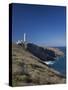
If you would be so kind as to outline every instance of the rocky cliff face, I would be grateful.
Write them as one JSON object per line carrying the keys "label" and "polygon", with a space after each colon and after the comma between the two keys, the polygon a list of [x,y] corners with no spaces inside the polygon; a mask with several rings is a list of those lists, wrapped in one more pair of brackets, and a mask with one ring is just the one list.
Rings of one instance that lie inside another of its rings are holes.
{"label": "rocky cliff face", "polygon": [[57,48],[46,48],[40,47],[34,44],[30,43],[28,43],[27,46],[27,48],[32,54],[41,59],[44,61],[55,60],[56,57],[58,56],[62,56],[63,54],[64,53]]}
{"label": "rocky cliff face", "polygon": [[[12,44],[12,86],[22,86],[26,85],[28,86],[33,85],[37,85],[52,84],[56,84],[65,83],[66,81],[65,77],[61,75],[60,74],[60,73],[51,68],[47,65],[42,63],[41,61],[42,61],[41,59],[37,57],[33,54],[30,52],[29,51],[29,50],[34,51],[35,54],[39,53],[40,56],[42,51],[43,51],[43,54],[41,55],[45,56],[44,53],[48,53],[42,48],[40,48],[34,45],[32,46],[34,47],[29,46],[33,44],[30,44],[26,45],[29,47],[28,49],[25,49],[24,46],[15,44]],[[31,50],[30,48],[31,47]]]}

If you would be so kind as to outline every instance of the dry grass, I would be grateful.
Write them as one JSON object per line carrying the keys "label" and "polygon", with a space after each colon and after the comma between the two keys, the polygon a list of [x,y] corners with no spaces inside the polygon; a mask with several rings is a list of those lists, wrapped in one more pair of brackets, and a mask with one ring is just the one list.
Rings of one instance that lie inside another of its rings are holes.
{"label": "dry grass", "polygon": [[51,69],[46,65],[45,65],[39,62],[39,58],[38,58],[34,56],[22,47],[15,44],[13,44],[12,47],[12,84],[13,86],[17,86],[32,85],[37,85],[48,84],[52,84],[65,83],[65,78],[62,77],[58,75],[54,72],[52,71],[55,71]]}

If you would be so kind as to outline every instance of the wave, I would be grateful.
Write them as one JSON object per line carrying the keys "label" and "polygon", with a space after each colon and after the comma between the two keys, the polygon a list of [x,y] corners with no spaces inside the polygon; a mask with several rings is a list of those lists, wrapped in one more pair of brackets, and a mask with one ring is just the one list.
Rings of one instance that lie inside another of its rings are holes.
{"label": "wave", "polygon": [[46,61],[45,62],[47,65],[51,65],[55,63],[55,61]]}
{"label": "wave", "polygon": [[56,63],[59,59],[61,57],[57,57],[56,56],[55,61],[46,61],[44,62],[48,65],[52,65]]}

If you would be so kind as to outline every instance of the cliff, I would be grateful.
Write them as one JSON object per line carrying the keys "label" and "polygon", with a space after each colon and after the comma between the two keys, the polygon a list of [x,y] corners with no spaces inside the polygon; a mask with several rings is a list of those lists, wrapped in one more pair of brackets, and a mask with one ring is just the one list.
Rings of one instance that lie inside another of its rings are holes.
{"label": "cliff", "polygon": [[51,61],[55,60],[55,58],[59,56],[63,56],[65,54],[57,48],[46,48],[38,46],[32,43],[28,43],[27,46],[27,48],[32,54],[41,59],[44,61]]}

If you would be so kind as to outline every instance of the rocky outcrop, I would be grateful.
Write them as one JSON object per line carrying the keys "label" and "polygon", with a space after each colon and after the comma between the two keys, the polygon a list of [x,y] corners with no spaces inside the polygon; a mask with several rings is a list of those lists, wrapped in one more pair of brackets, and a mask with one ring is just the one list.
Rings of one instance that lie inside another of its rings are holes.
{"label": "rocky outcrop", "polygon": [[46,48],[49,50],[53,51],[55,54],[55,56],[64,56],[64,54],[60,49],[56,48]]}
{"label": "rocky outcrop", "polygon": [[34,44],[30,43],[27,44],[27,49],[34,55],[44,61],[49,61],[56,60],[54,59],[58,56],[62,56],[63,54],[64,53],[57,48],[46,48],[40,47]]}

